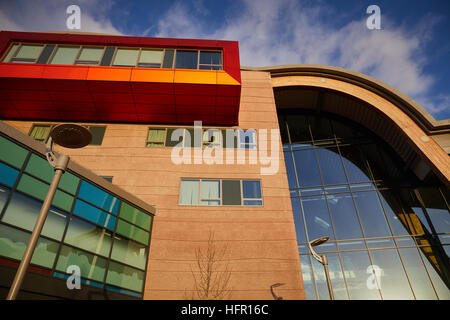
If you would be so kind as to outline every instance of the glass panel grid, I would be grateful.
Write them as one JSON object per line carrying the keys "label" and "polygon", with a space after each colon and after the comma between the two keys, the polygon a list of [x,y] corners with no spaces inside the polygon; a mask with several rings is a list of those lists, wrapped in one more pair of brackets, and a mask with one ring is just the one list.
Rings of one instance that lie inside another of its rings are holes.
{"label": "glass panel grid", "polygon": [[[31,264],[52,270],[54,275],[66,275],[66,266],[76,264],[81,267],[83,283],[93,286],[105,287],[106,272],[109,263],[117,270],[123,270],[131,275],[122,284],[118,282],[106,289],[138,297],[143,295],[135,290],[142,290],[142,280],[145,273],[150,233],[142,229],[151,230],[152,215],[127,204],[130,208],[119,211],[122,217],[138,225],[133,225],[117,218],[96,206],[76,198],[81,196],[101,205],[98,201],[86,196],[86,185],[92,185],[86,181],[82,181],[84,188],[80,194],[80,178],[67,171],[61,180],[53,202],[54,207],[50,208]],[[24,149],[8,139],[0,137],[0,144],[4,146],[0,151],[0,183],[14,187],[17,182],[17,191],[0,185],[0,210],[5,213],[0,218],[0,242],[8,241],[8,245],[2,245],[3,250],[0,254],[6,258],[20,260],[40,209],[52,176],[50,165],[41,157]],[[116,230],[141,243],[114,235],[116,222],[121,221]],[[111,205],[111,198],[116,199],[114,195],[99,197]],[[90,218],[100,225],[87,222]],[[123,209],[119,198],[117,207]],[[119,212],[118,208],[110,210],[114,212]],[[61,247],[60,242],[68,244]],[[14,238],[21,239],[18,243]],[[10,244],[16,249],[12,250]],[[69,195],[66,191],[74,195]],[[79,218],[74,215],[79,214]],[[110,263],[111,258],[114,262]]]}
{"label": "glass panel grid", "polygon": [[[440,196],[425,196],[429,204],[423,204],[415,198],[415,193],[407,187],[398,188],[402,164],[390,158],[390,152],[385,152],[382,143],[363,131],[333,119],[330,126],[322,125],[328,121],[316,120],[317,116],[285,114],[279,114],[280,128],[285,128],[283,146],[299,247],[303,249],[301,259],[307,299],[329,299],[323,288],[323,280],[320,276],[321,264],[311,275],[308,271],[316,262],[309,253],[306,242],[316,237],[328,235],[331,240],[315,249],[319,252],[324,252],[331,258],[333,254],[339,254],[345,285],[337,287],[345,290],[351,299],[436,299],[439,295],[449,299],[448,288],[450,281],[436,271],[444,266],[439,257],[444,252],[450,252],[450,245],[440,251],[429,249],[438,239],[445,244],[450,236],[450,228],[446,227],[450,214],[447,206]],[[374,274],[368,268],[380,267],[381,276],[374,290],[367,288],[368,277]],[[324,194],[328,205],[313,211],[305,201],[321,198]],[[365,257],[358,270],[348,262]],[[409,173],[401,173],[405,176],[403,186],[413,181]],[[439,224],[441,234],[433,235],[435,229],[431,223]],[[303,270],[306,256],[310,258],[309,267]],[[331,229],[329,233],[325,230],[313,231],[321,226]],[[321,150],[333,151],[333,159]],[[412,254],[412,250],[420,252],[422,256]],[[414,278],[419,276],[420,283],[414,283]],[[337,240],[337,248],[333,243],[333,235]],[[425,292],[416,292],[423,287]],[[432,222],[429,214],[434,214]],[[344,294],[338,299],[346,299]],[[353,235],[347,233],[359,231]],[[327,221],[328,213],[332,215]],[[419,275],[416,270],[421,270]]]}

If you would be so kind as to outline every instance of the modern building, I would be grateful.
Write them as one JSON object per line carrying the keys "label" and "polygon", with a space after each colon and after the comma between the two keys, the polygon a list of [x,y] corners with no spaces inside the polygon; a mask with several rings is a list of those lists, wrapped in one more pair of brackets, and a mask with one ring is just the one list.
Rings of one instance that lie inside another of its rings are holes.
{"label": "modern building", "polygon": [[[16,32],[2,31],[0,35],[0,230],[0,296],[6,297],[53,173],[43,154],[52,125],[71,121],[88,127],[94,137],[90,145],[81,149],[55,148],[71,158],[68,171],[64,174],[18,298],[119,299],[182,299],[203,298],[236,299],[330,299],[323,266],[313,258],[307,244],[315,239],[327,236],[329,240],[313,249],[328,258],[331,284],[335,299],[450,299],[450,189],[450,119],[437,121],[408,96],[378,80],[353,71],[321,65],[292,65],[257,68],[241,67],[237,41],[146,38],[89,34]],[[70,290],[66,284],[72,264],[81,268],[82,288]]]}

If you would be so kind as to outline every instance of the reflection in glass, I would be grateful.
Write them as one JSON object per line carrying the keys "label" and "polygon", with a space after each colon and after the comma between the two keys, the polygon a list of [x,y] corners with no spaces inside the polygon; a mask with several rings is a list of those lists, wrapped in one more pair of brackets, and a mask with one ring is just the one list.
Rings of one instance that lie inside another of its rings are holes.
{"label": "reflection in glass", "polygon": [[[10,201],[2,220],[4,222],[17,226],[26,230],[32,231],[34,227],[42,205],[43,203],[18,192],[15,192]],[[65,227],[67,215],[55,208],[51,208],[49,211],[41,234],[60,241]]]}
{"label": "reflection in glass", "polygon": [[346,183],[347,181],[337,148],[320,148],[316,150],[318,159],[323,178],[323,184],[335,184]]}
{"label": "reflection in glass", "polygon": [[141,291],[142,289],[144,278],[144,273],[141,271],[123,265],[115,262],[110,262],[108,269],[108,275],[107,273],[106,283],[132,290],[137,291]]}
{"label": "reflection in glass", "polygon": [[291,152],[285,151],[284,153],[284,157],[285,161],[286,169],[288,180],[289,188],[297,188],[296,176],[295,173],[293,165],[292,154]]}
{"label": "reflection in glass", "polygon": [[302,217],[302,212],[300,206],[300,201],[298,197],[292,197],[291,200],[292,207],[294,218],[295,230],[296,228],[297,242],[299,243],[303,243],[307,242],[304,229],[304,225]]}
{"label": "reflection in glass", "polygon": [[353,146],[347,145],[349,146],[340,146],[339,148],[341,152],[342,156],[342,160],[344,164],[348,178],[349,182],[360,182],[367,181],[371,180],[369,175],[369,171],[363,158],[358,146]]}
{"label": "reflection in glass", "polygon": [[[0,256],[21,261],[31,234],[2,224],[0,224]],[[44,238],[40,237],[37,243],[31,262],[31,264],[37,265],[49,268],[53,266],[54,261],[58,247],[58,243],[49,240]]]}
{"label": "reflection in glass", "polygon": [[62,246],[61,250],[56,267],[57,271],[65,272],[70,265],[77,265],[80,269],[82,277],[98,281],[103,282],[104,275],[107,262],[107,260],[98,256],[72,248],[66,246]]}
{"label": "reflection in glass", "polygon": [[392,238],[379,238],[377,239],[367,239],[366,241],[368,248],[391,248],[396,247]]}
{"label": "reflection in glass", "polygon": [[145,269],[145,265],[147,261],[147,256],[146,247],[140,244],[123,238],[115,237],[113,248],[111,255],[112,259],[131,265],[143,270]]}
{"label": "reflection in glass", "polygon": [[417,248],[413,248],[400,248],[399,251],[409,277],[411,285],[413,289],[416,299],[438,299],[434,291],[424,265],[421,259]]}
{"label": "reflection in glass", "polygon": [[305,115],[300,115],[292,114],[294,115],[289,115],[287,118],[287,125],[288,125],[291,142],[291,143],[295,143],[307,141],[311,141],[312,140],[311,136]]}
{"label": "reflection in glass", "polygon": [[391,191],[387,190],[381,190],[380,193],[380,197],[391,227],[392,231],[394,235],[406,235],[410,234],[407,220],[398,202]]}
{"label": "reflection in glass", "polygon": [[103,190],[83,180],[81,183],[78,195],[81,198],[101,208],[114,214],[117,214],[120,200]]}
{"label": "reflection in glass", "polygon": [[10,189],[0,185],[0,213],[1,213],[9,195],[9,193]]}
{"label": "reflection in glass", "polygon": [[303,282],[306,298],[306,300],[316,300],[316,296],[315,289],[313,282],[313,277],[310,259],[311,255],[300,255],[300,259],[302,275]]}
{"label": "reflection in glass", "polygon": [[[348,296],[338,255],[337,253],[328,253],[327,256],[328,262],[329,274],[331,282],[331,286],[336,300],[348,300]],[[318,294],[320,300],[329,300],[330,298],[324,267],[321,263],[316,260],[317,259],[312,258],[312,262],[314,277],[316,284]]]}
{"label": "reflection in glass", "polygon": [[104,229],[98,227],[88,222],[82,220],[75,217],[72,217],[70,221],[64,241],[64,242],[99,255],[106,256],[106,258],[109,254],[111,245],[111,234]]}
{"label": "reflection in glass", "polygon": [[308,232],[309,239],[311,240],[322,237],[327,236],[332,240],[334,240],[334,236],[332,231],[331,224],[327,207],[326,201],[324,196],[315,196],[311,197],[305,197],[301,199],[301,202],[306,223]]}
{"label": "reflection in glass", "polygon": [[397,252],[395,249],[388,249],[386,250],[374,250],[370,252],[372,259],[374,265],[378,266],[381,270],[381,274],[378,283],[381,289],[383,299],[389,300],[396,299],[403,300],[410,299],[414,299],[413,295]]}
{"label": "reflection in glass", "polygon": [[376,191],[371,191],[367,192],[358,192],[353,194],[357,209],[362,222],[363,227],[366,237],[374,237],[391,236],[388,225],[377,194]]}
{"label": "reflection in glass", "polygon": [[450,232],[450,215],[444,200],[441,195],[440,191],[436,188],[429,188],[419,188],[419,193],[421,197],[427,212],[435,229],[437,233],[441,233]]}
{"label": "reflection in glass", "polygon": [[295,165],[297,172],[299,183],[301,187],[313,186],[322,185],[319,170],[314,151],[314,149],[308,149],[310,150],[295,151],[293,152]]}
{"label": "reflection in glass", "polygon": [[340,240],[346,239],[363,238],[360,225],[356,213],[354,204],[350,193],[345,193],[341,194],[331,195],[327,196],[328,204],[332,218],[337,239]]}
{"label": "reflection in glass", "polygon": [[444,300],[450,300],[450,282],[446,273],[447,271],[442,272],[442,267],[439,262],[441,262],[436,257],[438,253],[436,248],[430,247],[420,247],[419,249],[421,257],[425,264],[428,272],[432,280],[435,289],[438,295],[439,299]]}
{"label": "reflection in glass", "polygon": [[367,268],[371,266],[370,260],[366,251],[357,251],[353,252],[342,252],[341,254],[344,271],[350,298],[356,300],[377,300],[381,299],[378,288],[377,290],[375,286],[368,286],[366,282],[372,280],[370,277],[374,275],[367,272]]}

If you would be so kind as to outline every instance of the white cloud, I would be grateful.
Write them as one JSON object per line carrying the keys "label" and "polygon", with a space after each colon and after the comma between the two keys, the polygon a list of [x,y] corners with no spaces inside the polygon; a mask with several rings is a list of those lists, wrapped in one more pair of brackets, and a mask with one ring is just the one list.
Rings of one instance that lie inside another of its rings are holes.
{"label": "white cloud", "polygon": [[243,0],[241,10],[226,19],[222,27],[211,31],[201,17],[195,14],[195,10],[181,2],[176,2],[159,21],[156,36],[192,38],[202,38],[239,40],[241,65],[248,66],[259,66],[289,64],[320,64],[337,66],[364,73],[387,83],[415,99],[427,103],[423,106],[434,114],[450,108],[449,99],[432,97],[427,97],[434,82],[434,78],[423,71],[428,57],[422,52],[426,42],[431,39],[432,29],[439,21],[439,17],[427,15],[413,27],[402,25],[393,25],[387,17],[382,16],[382,30],[367,30],[365,16],[360,16],[339,28],[332,25],[333,14],[340,14],[325,6],[305,6],[302,1],[288,0],[257,0],[259,1]]}

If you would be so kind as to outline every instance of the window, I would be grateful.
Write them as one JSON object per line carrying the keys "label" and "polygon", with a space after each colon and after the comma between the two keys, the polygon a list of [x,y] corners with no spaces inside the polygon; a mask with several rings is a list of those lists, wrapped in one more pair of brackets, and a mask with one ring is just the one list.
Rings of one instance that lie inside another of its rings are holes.
{"label": "window", "polygon": [[35,139],[36,140],[44,143],[46,142],[52,126],[50,125],[33,125],[33,126],[29,135]]}
{"label": "window", "polygon": [[139,49],[117,49],[115,58],[112,65],[115,66],[122,66],[135,67],[136,65],[139,53]]}
{"label": "window", "polygon": [[188,69],[197,69],[198,61],[198,51],[194,51],[176,50],[175,68]]}
{"label": "window", "polygon": [[241,206],[262,206],[261,182],[257,180],[208,179],[181,179],[180,190],[179,205],[193,205],[226,206],[230,205]]}
{"label": "window", "polygon": [[150,128],[148,133],[147,140],[147,147],[164,147],[166,131],[166,129],[162,129]]}
{"label": "window", "polygon": [[[52,127],[56,125],[39,125],[35,124],[32,128],[29,135],[34,138],[38,141],[45,143],[47,140]],[[92,139],[90,145],[101,145],[102,143],[106,128],[106,126],[95,126],[85,125],[90,131],[92,135]]]}
{"label": "window", "polygon": [[163,50],[142,50],[140,54],[139,63],[138,62],[138,67],[160,68],[162,63],[163,57]]}
{"label": "window", "polygon": [[218,129],[204,129],[203,134],[202,141],[203,147],[215,148],[219,148],[222,147],[222,135],[220,130]]}
{"label": "window", "polygon": [[208,70],[221,70],[223,69],[222,64],[222,54],[223,53],[219,52],[200,51],[199,69]]}
{"label": "window", "polygon": [[77,59],[75,62],[76,65],[99,65],[99,63],[102,57],[104,51],[104,47],[99,47],[97,48],[93,47],[83,47],[81,50]]}
{"label": "window", "polygon": [[240,148],[251,149],[256,149],[257,145],[256,135],[256,131],[252,129],[248,129],[250,130],[239,130],[239,146]]}
{"label": "window", "polygon": [[73,65],[79,50],[79,47],[69,46],[61,46],[57,47],[56,51],[50,61],[50,64],[52,64]]}
{"label": "window", "polygon": [[243,180],[242,182],[243,194],[243,199],[244,205],[262,205],[262,201],[261,188],[260,181],[258,180]]}
{"label": "window", "polygon": [[10,62],[23,63],[35,63],[41,53],[44,46],[40,44],[21,44],[20,46],[18,45],[13,45],[13,46],[7,56],[11,56],[10,61]]}
{"label": "window", "polygon": [[82,46],[78,44],[37,44],[13,43],[2,59],[3,62],[34,63],[43,64],[74,65],[91,65],[114,66],[155,68],[173,68],[201,70],[223,70],[223,56],[222,51],[191,50],[152,48],[123,48],[111,46],[107,47],[103,46]]}

